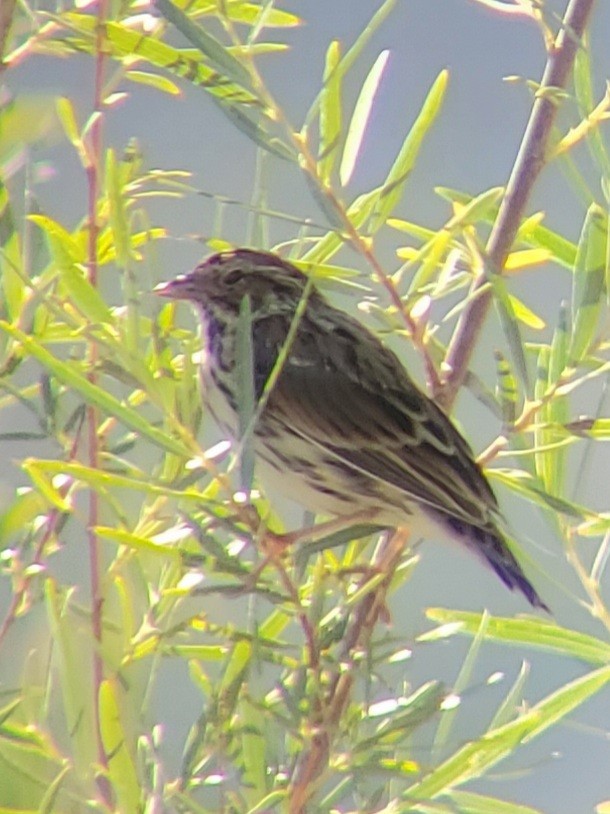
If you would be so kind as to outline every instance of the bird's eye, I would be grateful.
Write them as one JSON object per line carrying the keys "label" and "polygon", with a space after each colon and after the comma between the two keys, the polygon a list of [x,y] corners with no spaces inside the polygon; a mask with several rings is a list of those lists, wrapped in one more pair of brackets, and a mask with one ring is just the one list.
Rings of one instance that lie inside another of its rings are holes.
{"label": "bird's eye", "polygon": [[235,270],[230,272],[224,276],[224,282],[227,287],[233,287],[243,279],[243,275],[242,272],[238,270]]}

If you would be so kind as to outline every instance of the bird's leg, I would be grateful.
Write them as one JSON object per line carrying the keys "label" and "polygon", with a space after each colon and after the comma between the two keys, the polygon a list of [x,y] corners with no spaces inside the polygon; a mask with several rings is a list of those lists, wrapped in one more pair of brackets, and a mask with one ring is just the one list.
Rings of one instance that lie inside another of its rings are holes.
{"label": "bird's leg", "polygon": [[373,523],[378,513],[378,509],[366,509],[347,515],[342,515],[325,522],[290,532],[280,534],[264,529],[260,547],[269,549],[274,553],[281,556],[288,546],[306,542],[312,542],[357,525],[361,523]]}

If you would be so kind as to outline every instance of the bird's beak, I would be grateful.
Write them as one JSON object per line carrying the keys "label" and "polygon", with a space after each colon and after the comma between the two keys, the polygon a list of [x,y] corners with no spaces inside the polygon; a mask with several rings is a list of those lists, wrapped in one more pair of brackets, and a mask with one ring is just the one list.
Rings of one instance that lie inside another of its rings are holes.
{"label": "bird's beak", "polygon": [[153,293],[159,296],[175,299],[188,299],[187,287],[185,284],[187,278],[183,275],[173,280],[159,284],[153,289]]}

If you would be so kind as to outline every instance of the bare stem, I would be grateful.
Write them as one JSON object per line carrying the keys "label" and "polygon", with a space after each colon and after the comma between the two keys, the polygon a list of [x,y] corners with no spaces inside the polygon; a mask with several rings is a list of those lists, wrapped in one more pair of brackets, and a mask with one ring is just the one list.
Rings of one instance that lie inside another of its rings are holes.
{"label": "bare stem", "polygon": [[566,86],[584,32],[595,0],[570,0],[559,34],[550,49],[541,84],[536,96],[524,137],[503,198],[498,215],[486,247],[487,267],[478,277],[473,286],[471,303],[462,314],[446,355],[447,376],[439,396],[439,401],[449,412],[464,381],[470,360],[492,301],[492,290],[480,291],[486,284],[490,273],[501,273],[514,240],[534,185],[546,162],[546,154],[558,106],[558,90]]}
{"label": "bare stem", "polygon": [[[407,545],[408,535],[406,529],[398,529],[380,545],[372,564],[375,572],[384,574],[384,580],[365,596],[354,611],[353,619],[345,635],[341,660],[316,710],[317,720],[312,721],[310,741],[303,747],[295,772],[294,779],[289,791],[289,814],[304,814],[311,810],[309,804],[328,766],[332,746],[339,726],[352,696],[352,690],[357,673],[356,666],[359,654],[368,652],[375,627],[384,611],[387,594],[394,574]],[[370,576],[370,572],[363,577],[360,588],[364,587]]]}
{"label": "bare stem", "polygon": [[[107,15],[107,0],[100,0],[98,7],[93,113],[86,169],[88,192],[88,279],[92,286],[97,287],[98,267],[97,253],[98,247],[99,225],[97,215],[102,156],[102,133],[104,98],[104,80],[106,60],[103,25]],[[99,524],[99,505],[97,493],[92,489],[89,493],[87,534],[88,538],[92,607],[91,612],[92,628],[95,644],[93,655],[93,703],[97,744],[98,762],[103,771],[98,778],[98,788],[104,802],[109,807],[112,803],[112,795],[105,776],[108,769],[108,762],[102,738],[99,702],[101,686],[104,678],[104,671],[101,646],[103,634],[103,588],[102,584],[99,542],[95,529]],[[86,412],[88,465],[93,469],[98,469],[100,464],[98,431],[99,417],[97,406],[89,404]],[[92,338],[88,342],[87,376],[90,383],[97,385],[97,367],[99,352],[97,342]]]}

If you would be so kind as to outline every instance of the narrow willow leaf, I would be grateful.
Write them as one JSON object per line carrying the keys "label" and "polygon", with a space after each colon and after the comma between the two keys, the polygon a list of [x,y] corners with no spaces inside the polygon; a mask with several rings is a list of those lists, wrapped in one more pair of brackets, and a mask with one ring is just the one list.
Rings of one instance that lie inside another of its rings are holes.
{"label": "narrow willow leaf", "polygon": [[487,277],[492,287],[494,298],[494,302],[511,354],[515,370],[519,377],[525,392],[529,392],[529,377],[522,339],[511,299],[504,279],[493,271],[489,269]]}
{"label": "narrow willow leaf", "polygon": [[[548,430],[543,420],[536,423],[534,431],[534,448],[535,472],[546,490],[548,489],[550,456],[546,446],[550,441]],[[550,350],[547,345],[542,345],[538,353],[536,369],[536,378],[534,386],[534,399],[540,401],[546,396],[549,378],[549,366]]]}
{"label": "narrow willow leaf", "polygon": [[416,253],[410,262],[412,266],[420,265],[409,286],[408,293],[415,294],[425,287],[438,273],[439,269],[449,250],[453,239],[451,232],[446,228],[441,230]]}
{"label": "narrow willow leaf", "polygon": [[[481,647],[485,639],[489,616],[485,610],[481,616],[479,629],[473,640],[455,681],[451,692],[458,696],[469,686]],[[446,745],[449,739],[452,727],[458,712],[458,706],[452,709],[446,710],[440,720],[433,742],[433,753],[438,754]]]}
{"label": "narrow willow leaf", "polygon": [[[455,202],[454,207],[457,211],[448,224],[448,228],[454,229],[458,227],[462,228],[469,225],[473,225],[483,221],[488,221],[493,218],[498,209],[499,205],[504,193],[504,188],[500,187],[494,187],[476,196],[467,202]],[[459,204],[459,209],[455,204]]]}
{"label": "narrow willow leaf", "polygon": [[[573,75],[574,81],[574,88],[581,115],[588,117],[595,108],[593,75],[591,67],[591,54],[589,36],[585,34],[584,47],[577,50],[575,59]],[[586,142],[604,178],[610,178],[610,157],[601,131],[599,126],[595,126],[588,129]]]}
{"label": "narrow willow leaf", "polygon": [[114,316],[99,292],[89,281],[82,270],[74,264],[60,269],[60,278],[67,294],[72,303],[90,324],[105,324],[110,325],[114,324]]}
{"label": "narrow willow leaf", "polygon": [[158,543],[148,537],[144,537],[119,529],[112,527],[97,526],[94,530],[100,538],[107,539],[117,544],[131,548],[160,556],[165,559],[173,558],[173,559],[181,560],[181,553],[175,546]]}
{"label": "narrow willow leaf", "polygon": [[447,87],[449,74],[447,70],[443,70],[434,82],[414,123],[406,137],[397,157],[386,178],[379,192],[374,212],[371,220],[370,230],[373,234],[385,223],[400,199],[407,179],[414,165],[425,137],[439,114]]}
{"label": "narrow willow leaf", "polygon": [[437,234],[435,231],[411,222],[396,218],[388,218],[387,225],[398,230],[406,233],[423,242],[430,240]]}
{"label": "narrow willow leaf", "polygon": [[[610,661],[610,644],[603,640],[541,619],[525,618],[509,618],[491,617],[485,634],[489,640],[531,647],[586,662],[595,665],[607,665]],[[443,626],[432,633],[441,632],[443,627],[451,627],[454,634],[474,636],[480,627],[481,614],[442,608],[430,608],[426,610],[426,617]],[[424,634],[425,641],[431,634]]]}
{"label": "narrow willow leaf", "polygon": [[[558,382],[568,363],[568,350],[570,338],[568,327],[568,313],[566,305],[562,304],[560,309],[558,325],[554,333],[548,360],[548,378],[547,387],[551,388]],[[565,426],[569,420],[570,413],[569,400],[567,396],[556,393],[551,399],[546,402],[540,412],[539,417],[540,423],[549,425],[549,429],[545,434],[545,443],[550,444],[561,439],[564,432],[558,433],[556,428]],[[559,445],[542,454],[547,456],[548,462],[545,468],[547,479],[545,483],[548,492],[556,496],[563,495],[567,470],[567,447]]]}
{"label": "narrow willow leaf", "polygon": [[152,87],[162,92],[174,95],[180,95],[180,88],[171,80],[167,77],[145,71],[135,70],[129,70],[124,72],[125,78],[137,83]]}
{"label": "narrow willow leaf", "polygon": [[[349,71],[361,55],[375,33],[391,12],[396,4],[396,0],[385,0],[379,8],[373,15],[369,23],[365,26],[355,42],[340,62],[337,68],[339,75],[338,79],[341,80]],[[324,89],[322,88],[310,108],[305,118],[305,125],[314,120],[320,106],[322,94]]]}
{"label": "narrow willow leaf", "polygon": [[243,761],[244,775],[243,793],[251,804],[258,802],[267,792],[268,762],[266,746],[269,740],[265,736],[268,731],[268,724],[265,710],[251,702],[247,695],[243,695],[239,703],[238,719],[240,723],[240,736],[242,747],[241,753]]}
{"label": "narrow willow leaf", "polygon": [[[156,483],[151,481],[150,475],[142,474],[141,478],[124,476],[114,472],[110,472],[64,461],[29,458],[24,461],[23,466],[28,473],[37,472],[49,475],[66,475],[87,484],[103,493],[111,489],[122,489],[139,492],[152,497],[165,497],[183,501],[193,507],[204,506],[208,512],[212,506],[211,502],[207,501],[205,492],[194,488],[178,489],[163,483]],[[137,537],[120,537],[125,533],[117,531],[116,541],[127,545],[130,540],[136,548]],[[107,536],[111,532],[103,531]]]}
{"label": "narrow willow leaf", "polygon": [[385,50],[380,53],[364,81],[355,105],[348,129],[343,153],[340,166],[340,181],[342,186],[347,186],[352,176],[367,128],[374,102],[389,56],[389,51]]}
{"label": "narrow willow leaf", "polygon": [[16,320],[21,316],[23,304],[27,296],[27,289],[25,281],[27,276],[23,268],[23,260],[19,232],[16,226],[12,208],[9,201],[8,191],[0,179],[0,284],[2,293],[3,305],[2,309],[11,321]]}
{"label": "narrow willow leaf", "polygon": [[596,333],[603,299],[608,247],[608,220],[604,211],[597,204],[592,204],[587,213],[581,234],[573,275],[572,302],[572,331],[569,355],[572,365],[580,362],[589,350]]}
{"label": "narrow willow leaf", "polygon": [[[527,218],[521,225],[516,239],[532,246],[548,250],[551,254],[554,261],[572,271],[575,262],[577,246],[572,242],[555,232],[542,225],[540,215]],[[472,196],[453,189],[442,187],[436,187],[435,190],[442,198],[451,202],[457,202],[465,204],[472,200]],[[487,223],[491,224],[495,222],[499,206],[490,210],[485,219]]]}
{"label": "narrow willow leaf", "polygon": [[[187,9],[198,17],[209,16],[215,19],[220,13],[228,20],[249,25],[257,24],[262,13],[261,4],[231,1],[220,6],[216,0],[209,1],[205,0],[174,0],[174,5],[180,9]],[[271,27],[281,28],[298,26],[301,22],[301,18],[290,12],[275,8],[268,2],[263,3],[265,13],[264,18],[264,28]]]}
{"label": "narrow willow leaf", "polygon": [[87,259],[85,247],[74,239],[70,233],[60,224],[47,216],[32,214],[27,218],[41,228],[48,240],[51,253],[57,268],[71,267],[75,264],[84,265]]}
{"label": "narrow willow leaf", "polygon": [[83,632],[72,617],[70,606],[54,581],[48,577],[45,581],[45,602],[48,622],[53,641],[53,653],[60,677],[58,683],[61,690],[66,728],[72,742],[71,754],[74,765],[73,769],[83,778],[87,777],[96,761],[95,746],[96,741],[92,700],[90,694],[90,684],[83,674]]}
{"label": "narrow willow leaf", "polygon": [[319,179],[324,186],[330,186],[332,173],[338,156],[341,136],[341,120],[342,108],[341,85],[341,74],[338,69],[341,57],[340,45],[339,41],[332,41],[327,50],[320,107],[319,126],[319,146],[318,173]]}
{"label": "narrow willow leaf", "polygon": [[58,117],[68,141],[74,146],[84,167],[89,163],[86,149],[79,130],[73,105],[70,99],[66,97],[59,97],[56,102],[56,108]]}
{"label": "narrow willow leaf", "polygon": [[218,687],[219,693],[224,694],[228,696],[229,692],[235,702],[238,691],[244,680],[247,669],[250,664],[252,657],[252,647],[250,643],[246,641],[239,641],[233,647],[223,674]]}
{"label": "narrow willow leaf", "polygon": [[407,811],[419,808],[419,800],[432,798],[454,791],[461,785],[482,775],[512,753],[521,744],[531,740],[562,719],[600,690],[610,681],[610,667],[606,666],[568,683],[527,710],[514,721],[484,734],[481,738],[462,747],[420,781],[409,787],[402,795],[403,803],[398,810]]}
{"label": "narrow willow leaf", "polygon": [[550,261],[553,257],[552,253],[549,249],[543,248],[537,248],[510,252],[507,258],[504,267],[505,273],[516,273],[536,265],[541,265]]}
{"label": "narrow willow leaf", "polygon": [[530,673],[530,668],[528,663],[524,661],[521,666],[519,673],[509,691],[496,711],[490,724],[491,729],[497,728],[505,724],[514,719],[515,715],[515,711],[523,705],[523,693],[525,685]]}
{"label": "narrow willow leaf", "polygon": [[590,518],[594,513],[589,509],[565,498],[551,494],[537,484],[537,480],[523,471],[515,472],[494,468],[486,470],[486,474],[491,480],[495,480],[505,485],[513,491],[539,506],[577,519]]}
{"label": "narrow willow leaf", "polygon": [[454,791],[449,795],[452,802],[454,811],[463,814],[544,814],[540,809],[535,809],[529,806],[516,803],[485,795],[476,794],[472,792]]}
{"label": "narrow willow leaf", "polygon": [[129,264],[131,257],[131,248],[125,201],[123,194],[120,167],[113,149],[108,149],[106,156],[106,164],[105,173],[106,189],[109,207],[110,223],[116,255],[117,262],[123,269]]}
{"label": "narrow willow leaf", "polygon": [[[319,262],[326,263],[344,244],[344,240],[340,233],[332,231],[316,242],[312,248],[304,254],[303,261],[315,264]],[[358,230],[370,216],[377,199],[379,190],[375,189],[358,197],[349,207],[347,214],[354,227]]]}
{"label": "narrow willow leaf", "polygon": [[155,0],[155,5],[159,12],[181,32],[191,44],[201,51],[201,52],[217,70],[223,73],[231,80],[252,92],[252,87],[249,73],[242,63],[238,60],[214,37],[204,30],[202,26],[195,23],[176,5],[169,0]]}
{"label": "narrow willow leaf", "polygon": [[95,405],[164,450],[180,456],[190,458],[192,454],[185,445],[151,424],[148,420],[134,409],[121,402],[101,387],[95,385],[79,372],[77,364],[73,362],[65,362],[52,355],[49,351],[32,337],[3,321],[0,321],[0,329],[19,342],[27,353],[34,358],[47,370],[54,374],[58,380],[79,392],[88,403]]}
{"label": "narrow willow leaf", "polygon": [[515,421],[517,413],[517,403],[519,396],[517,380],[508,361],[499,350],[495,354],[497,373],[496,397],[500,404],[502,417],[504,427],[511,428]]}
{"label": "narrow willow leaf", "polygon": [[133,740],[125,730],[118,701],[118,688],[115,680],[107,679],[102,682],[99,691],[99,711],[100,733],[105,753],[108,757],[108,773],[116,799],[117,808],[122,811],[137,811],[140,807],[140,784],[129,746],[134,747]]}
{"label": "narrow willow leaf", "polygon": [[540,331],[544,328],[546,328],[546,322],[533,311],[521,300],[516,297],[512,294],[509,294],[510,303],[512,307],[514,315],[521,323],[529,328],[532,328],[536,331]]}

